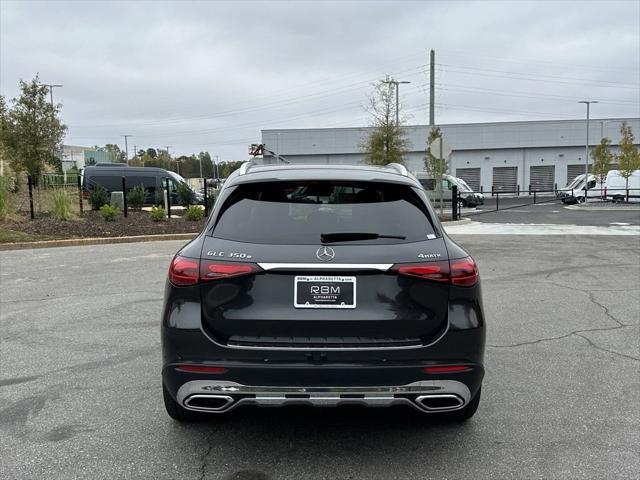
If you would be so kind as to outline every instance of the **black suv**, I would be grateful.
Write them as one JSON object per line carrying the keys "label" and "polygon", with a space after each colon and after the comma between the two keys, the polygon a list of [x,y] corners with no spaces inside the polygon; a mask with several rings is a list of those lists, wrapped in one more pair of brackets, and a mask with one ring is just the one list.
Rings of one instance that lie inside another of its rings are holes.
{"label": "black suv", "polygon": [[485,331],[478,269],[468,253],[446,236],[418,180],[397,163],[382,167],[322,165],[257,165],[247,162],[226,180],[203,232],[178,252],[170,264],[162,317],[163,391],[167,413],[176,420],[189,420],[203,412],[225,413],[241,405],[280,406],[295,404],[326,406],[353,404],[372,406],[409,405],[420,412],[462,421],[472,416],[478,407],[482,382]]}

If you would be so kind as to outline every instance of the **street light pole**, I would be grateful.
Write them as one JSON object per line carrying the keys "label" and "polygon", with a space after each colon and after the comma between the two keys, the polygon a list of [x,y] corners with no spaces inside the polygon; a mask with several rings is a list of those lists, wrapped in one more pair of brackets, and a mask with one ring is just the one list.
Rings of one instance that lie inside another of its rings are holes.
{"label": "street light pole", "polygon": [[588,173],[589,157],[589,132],[590,110],[590,105],[593,104],[598,103],[598,101],[589,101],[585,100],[577,102],[586,105],[586,133],[585,156],[585,204],[587,199],[588,194],[589,172]]}
{"label": "street light pole", "polygon": [[386,80],[382,82],[386,84],[391,84],[395,86],[396,106],[395,112],[396,120],[396,126],[399,126],[399,84],[408,84],[412,82],[408,81]]}
{"label": "street light pole", "polygon": [[121,135],[125,140],[125,146],[126,158],[126,162],[127,166],[129,164],[128,147],[128,137],[129,137],[133,136],[129,134],[125,135]]}

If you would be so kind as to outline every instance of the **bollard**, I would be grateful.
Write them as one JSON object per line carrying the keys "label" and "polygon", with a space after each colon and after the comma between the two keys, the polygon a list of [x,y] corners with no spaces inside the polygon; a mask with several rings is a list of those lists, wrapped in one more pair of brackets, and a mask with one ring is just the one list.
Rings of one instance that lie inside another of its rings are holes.
{"label": "bollard", "polygon": [[28,185],[29,202],[30,206],[30,217],[32,221],[35,217],[34,213],[33,194],[33,183],[31,175],[27,175]]}
{"label": "bollard", "polygon": [[493,184],[491,187],[491,196],[494,196],[495,187]]}
{"label": "bollard", "polygon": [[122,181],[123,201],[123,209],[124,217],[127,218],[128,214],[127,196],[126,183],[126,177],[122,175]]}
{"label": "bollard", "polygon": [[484,186],[480,185],[480,193],[483,193],[483,187]]}
{"label": "bollard", "polygon": [[83,202],[82,191],[81,178],[79,174],[77,177],[78,193],[79,207],[79,211],[81,218],[83,215]]}
{"label": "bollard", "polygon": [[520,186],[518,183],[517,188],[517,196],[521,195],[520,194]]}
{"label": "bollard", "polygon": [[170,219],[171,217],[171,199],[169,185],[169,179],[167,178],[166,177],[165,182],[167,197],[167,203],[166,208],[167,206],[167,218]]}
{"label": "bollard", "polygon": [[496,211],[500,210],[499,209],[499,192],[496,192]]}
{"label": "bollard", "polygon": [[456,185],[452,185],[451,192],[452,190],[452,220],[457,220],[458,212],[458,190]]}
{"label": "bollard", "polygon": [[533,194],[533,203],[536,204],[536,192],[534,189]]}
{"label": "bollard", "polygon": [[208,196],[207,181],[205,177],[204,182],[204,216],[207,217],[208,217]]}

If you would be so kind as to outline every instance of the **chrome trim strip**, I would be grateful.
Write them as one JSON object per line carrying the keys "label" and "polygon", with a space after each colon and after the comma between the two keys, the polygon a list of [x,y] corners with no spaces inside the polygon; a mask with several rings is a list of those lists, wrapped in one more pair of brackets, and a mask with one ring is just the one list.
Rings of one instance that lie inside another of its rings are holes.
{"label": "chrome trim strip", "polygon": [[[453,380],[438,380],[418,381],[406,385],[392,386],[336,386],[330,387],[304,386],[249,386],[230,381],[212,380],[195,380],[183,384],[177,392],[176,400],[188,410],[223,413],[243,404],[263,406],[281,406],[297,404],[304,404],[314,406],[336,406],[344,404],[359,404],[367,406],[388,406],[401,404],[410,405],[422,412],[428,413],[458,410],[470,401],[471,395],[467,386],[461,382]],[[187,404],[189,399],[206,396],[229,398],[231,401],[224,406],[216,409],[207,409],[199,407],[191,407]],[[461,402],[459,406],[434,409],[428,408],[418,401],[430,396],[445,397],[457,397]],[[359,398],[341,397],[354,394],[363,395]],[[416,400],[410,397],[416,394]]]}
{"label": "chrome trim strip", "polygon": [[390,269],[393,264],[358,264],[352,263],[348,264],[330,263],[257,263],[265,271],[272,270],[373,270],[386,271]]}

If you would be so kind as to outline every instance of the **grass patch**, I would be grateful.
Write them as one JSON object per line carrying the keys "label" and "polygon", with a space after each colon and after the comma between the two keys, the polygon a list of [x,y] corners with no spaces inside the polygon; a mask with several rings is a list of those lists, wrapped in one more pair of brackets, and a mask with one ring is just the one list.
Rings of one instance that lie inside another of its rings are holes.
{"label": "grass patch", "polygon": [[28,242],[42,241],[47,240],[53,240],[61,238],[59,237],[44,235],[36,235],[17,231],[8,229],[0,228],[0,243]]}

